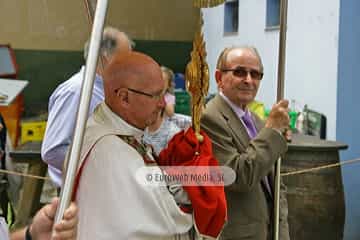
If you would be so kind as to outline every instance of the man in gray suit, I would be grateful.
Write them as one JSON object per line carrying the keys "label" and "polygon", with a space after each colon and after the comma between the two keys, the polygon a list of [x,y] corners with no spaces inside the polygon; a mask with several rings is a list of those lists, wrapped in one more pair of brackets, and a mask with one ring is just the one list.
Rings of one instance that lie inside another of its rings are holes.
{"label": "man in gray suit", "polygon": [[[282,100],[274,105],[265,123],[247,109],[248,104],[254,100],[263,75],[263,67],[260,56],[255,48],[249,47],[232,47],[224,50],[218,60],[215,76],[219,92],[207,105],[201,121],[201,126],[212,140],[214,153],[220,164],[231,167],[236,173],[236,179],[233,184],[225,188],[228,206],[228,222],[223,231],[221,239],[269,240],[273,238],[274,182],[274,167],[277,160],[287,149],[287,142],[282,133],[286,130],[289,124],[288,109],[288,101]],[[280,205],[280,240],[289,240],[289,234],[287,218],[287,203],[284,184],[282,187]]]}

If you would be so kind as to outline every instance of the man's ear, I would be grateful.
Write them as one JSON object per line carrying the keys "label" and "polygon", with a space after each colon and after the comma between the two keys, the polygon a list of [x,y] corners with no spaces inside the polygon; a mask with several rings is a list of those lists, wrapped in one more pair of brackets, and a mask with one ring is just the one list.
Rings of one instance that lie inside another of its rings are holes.
{"label": "man's ear", "polygon": [[222,82],[221,78],[222,76],[222,72],[218,69],[216,69],[215,74],[215,78],[217,85],[219,89],[222,87]]}
{"label": "man's ear", "polygon": [[107,54],[103,54],[101,60],[102,60],[104,65],[106,66],[109,62],[111,59],[111,57]]}
{"label": "man's ear", "polygon": [[116,93],[118,100],[120,103],[122,105],[126,107],[129,106],[129,98],[128,91],[124,88],[120,88]]}

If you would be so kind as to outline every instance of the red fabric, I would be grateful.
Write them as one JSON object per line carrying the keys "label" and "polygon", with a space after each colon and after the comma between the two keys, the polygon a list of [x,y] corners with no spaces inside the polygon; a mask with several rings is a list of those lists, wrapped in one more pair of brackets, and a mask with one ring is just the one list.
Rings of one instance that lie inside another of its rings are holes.
{"label": "red fabric", "polygon": [[83,169],[87,161],[87,158],[86,158],[81,165],[77,173],[74,181],[74,185],[72,194],[71,201],[72,201],[76,202],[76,198],[79,187],[80,181],[81,176],[83,172]]}
{"label": "red fabric", "polygon": [[[184,185],[183,187],[191,201],[196,225],[199,232],[204,235],[216,238],[221,232],[227,218],[227,208],[224,190],[224,186],[217,185],[213,186],[194,185],[188,186]],[[163,150],[159,155],[158,164],[162,166],[219,166],[218,162],[214,157],[212,151],[212,146],[211,141],[207,135],[201,130],[201,134],[204,138],[203,142],[199,143],[192,128],[189,128],[186,132],[182,131],[175,135],[168,144],[168,147]]]}

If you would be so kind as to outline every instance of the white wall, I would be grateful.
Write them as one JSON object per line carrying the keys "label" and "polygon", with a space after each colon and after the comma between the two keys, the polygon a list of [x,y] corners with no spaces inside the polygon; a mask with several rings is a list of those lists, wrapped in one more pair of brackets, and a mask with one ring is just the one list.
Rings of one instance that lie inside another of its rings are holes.
{"label": "white wall", "polygon": [[[294,99],[302,105],[306,103],[310,108],[323,113],[327,116],[327,133],[328,139],[336,139],[336,99],[338,56],[339,0],[303,0],[301,1],[289,1],[287,43],[285,94],[286,99]],[[204,9],[204,34],[207,45],[208,59],[211,75],[210,92],[216,92],[216,85],[213,75],[218,55],[224,47],[235,45],[252,45],[257,47],[262,57],[265,69],[265,73],[257,99],[264,102],[269,109],[276,100],[276,92],[278,51],[278,40],[279,30],[265,30],[266,0],[239,0],[239,30],[237,34],[224,36],[223,31],[224,5],[209,9]]]}

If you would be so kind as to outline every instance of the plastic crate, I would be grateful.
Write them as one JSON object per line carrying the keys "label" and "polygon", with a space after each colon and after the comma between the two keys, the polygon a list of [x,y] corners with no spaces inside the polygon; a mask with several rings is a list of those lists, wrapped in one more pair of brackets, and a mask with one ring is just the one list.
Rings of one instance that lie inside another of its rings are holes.
{"label": "plastic crate", "polygon": [[176,99],[175,112],[187,115],[189,115],[191,114],[191,110],[190,101],[191,101],[190,96],[186,91],[176,91],[175,94]]}
{"label": "plastic crate", "polygon": [[[296,127],[296,123],[298,115],[298,112],[292,111],[291,111],[287,114],[289,114],[290,120],[289,124],[291,129],[295,129]],[[271,109],[266,109],[265,112],[265,118],[267,118],[269,116],[270,110]]]}
{"label": "plastic crate", "polygon": [[46,127],[46,121],[38,121],[36,122],[22,122],[21,125],[21,144],[31,141],[42,141],[43,139]]}

